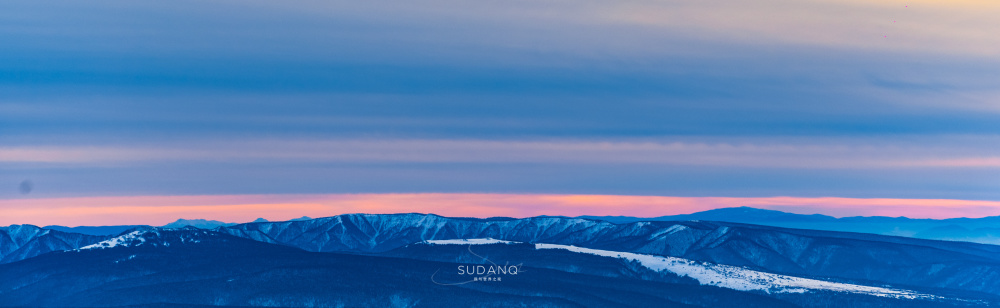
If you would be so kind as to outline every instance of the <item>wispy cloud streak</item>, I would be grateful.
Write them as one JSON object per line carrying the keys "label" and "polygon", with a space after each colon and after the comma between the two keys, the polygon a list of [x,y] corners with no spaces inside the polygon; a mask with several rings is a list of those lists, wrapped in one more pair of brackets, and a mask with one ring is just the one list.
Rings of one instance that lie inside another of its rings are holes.
{"label": "wispy cloud streak", "polygon": [[1000,42],[992,33],[1000,24],[989,16],[1000,12],[1000,6],[994,1],[919,1],[768,0],[755,2],[737,1],[686,2],[682,1],[636,1],[616,2],[616,9],[611,10],[610,20],[647,25],[667,30],[682,31],[688,35],[697,34],[712,38],[767,45],[780,44],[815,45],[845,50],[853,49],[907,53],[944,53],[986,56],[1000,54]]}
{"label": "wispy cloud streak", "polygon": [[1000,158],[991,144],[895,144],[816,142],[807,143],[743,142],[650,142],[550,141],[433,140],[384,140],[322,140],[304,141],[266,140],[235,142],[196,142],[163,146],[26,146],[0,147],[0,163],[26,163],[90,165],[129,164],[170,161],[191,162],[217,161],[228,162],[334,162],[357,163],[381,162],[422,163],[572,163],[595,164],[647,164],[828,169],[835,168],[1000,168]]}

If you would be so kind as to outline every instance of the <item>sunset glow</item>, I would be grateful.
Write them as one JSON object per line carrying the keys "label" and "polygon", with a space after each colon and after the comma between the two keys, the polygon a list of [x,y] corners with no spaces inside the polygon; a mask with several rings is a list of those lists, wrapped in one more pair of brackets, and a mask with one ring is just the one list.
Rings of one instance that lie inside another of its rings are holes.
{"label": "sunset glow", "polygon": [[55,3],[16,0],[0,3],[0,56],[0,224],[161,224],[183,217],[241,222],[261,217],[274,220],[353,213],[425,212],[451,216],[622,215],[647,217],[687,213],[723,207],[746,206],[808,214],[909,216],[915,218],[980,217],[1000,214],[1000,56],[1000,2],[984,0],[864,1],[860,0],[660,1],[486,1],[416,0],[389,4],[361,1],[188,1],[152,3],[119,0]]}
{"label": "sunset glow", "polygon": [[259,218],[274,220],[285,220],[306,216],[314,218],[353,213],[431,213],[445,216],[468,217],[513,217],[518,218],[545,215],[578,216],[584,215],[652,217],[690,213],[720,208],[745,206],[804,214],[824,214],[838,217],[851,216],[898,216],[902,213],[911,218],[936,218],[1000,216],[1000,201],[984,201],[931,199],[881,199],[774,197],[751,198],[588,195],[511,194],[428,194],[364,194],[155,196],[67,198],[6,200],[0,201],[0,208],[4,213],[0,225],[26,223],[40,225],[106,225],[139,224],[162,225],[180,218],[192,219],[199,218],[233,222],[246,222]]}

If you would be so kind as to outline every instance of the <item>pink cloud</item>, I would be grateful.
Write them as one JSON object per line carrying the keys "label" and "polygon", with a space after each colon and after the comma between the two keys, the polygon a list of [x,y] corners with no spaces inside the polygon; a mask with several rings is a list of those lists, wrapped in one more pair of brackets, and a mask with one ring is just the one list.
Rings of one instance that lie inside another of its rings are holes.
{"label": "pink cloud", "polygon": [[139,224],[162,225],[179,218],[196,218],[213,219],[231,222],[245,222],[261,217],[271,220],[286,220],[302,216],[323,217],[347,213],[399,213],[408,212],[433,213],[446,216],[487,217],[499,216],[522,217],[541,215],[621,215],[643,217],[683,214],[719,208],[745,206],[806,214],[816,213],[837,216],[905,216],[913,218],[979,217],[1000,215],[1000,201],[953,200],[941,199],[870,199],[823,197],[762,197],[758,198],[590,195],[506,194],[459,194],[426,193],[422,194],[349,194],[162,196],[93,197],[0,200],[0,225],[14,224],[59,225],[96,225]]}

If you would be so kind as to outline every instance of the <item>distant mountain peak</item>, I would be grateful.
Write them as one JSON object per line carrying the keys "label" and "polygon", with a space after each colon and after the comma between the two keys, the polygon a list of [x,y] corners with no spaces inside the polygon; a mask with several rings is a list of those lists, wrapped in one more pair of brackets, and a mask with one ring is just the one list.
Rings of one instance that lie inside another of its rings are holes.
{"label": "distant mountain peak", "polygon": [[254,220],[250,223],[258,223],[265,222],[269,222],[269,220],[262,218],[258,218]]}
{"label": "distant mountain peak", "polygon": [[686,214],[645,218],[625,216],[580,216],[575,218],[592,219],[606,221],[614,223],[629,223],[639,221],[718,221],[742,223],[758,224],[763,221],[770,222],[796,221],[819,222],[837,221],[835,217],[818,214],[807,215],[790,213],[774,210],[756,208],[745,206],[735,207],[721,208]]}
{"label": "distant mountain peak", "polygon": [[215,220],[197,219],[179,219],[172,223],[162,226],[164,228],[168,228],[173,229],[182,228],[186,226],[189,226],[201,229],[213,229],[219,227],[237,225],[234,223],[228,223],[220,221]]}
{"label": "distant mountain peak", "polygon": [[[679,217],[683,216],[696,217],[722,217],[732,215],[740,215],[744,216],[749,215],[753,217],[778,218],[785,217],[810,217],[824,219],[835,219],[834,217],[818,214],[807,215],[790,213],[776,210],[762,209],[745,206],[736,207],[720,208],[685,215],[665,216],[666,217]],[[709,220],[705,218],[700,218],[704,220]]]}
{"label": "distant mountain peak", "polygon": [[139,227],[143,227],[145,225],[123,225],[101,226],[84,226],[70,227],[55,225],[44,226],[43,229],[54,230],[64,232],[83,234],[88,235],[107,236],[118,235],[125,231]]}

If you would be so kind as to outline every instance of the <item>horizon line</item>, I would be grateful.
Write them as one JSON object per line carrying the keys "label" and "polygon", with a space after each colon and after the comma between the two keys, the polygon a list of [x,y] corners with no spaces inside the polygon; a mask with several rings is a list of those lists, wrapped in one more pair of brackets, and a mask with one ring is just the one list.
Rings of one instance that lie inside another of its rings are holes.
{"label": "horizon line", "polygon": [[904,217],[914,219],[979,218],[1000,215],[1000,201],[939,199],[861,198],[827,197],[689,197],[667,196],[541,194],[456,193],[372,193],[366,194],[274,194],[240,195],[118,196],[0,199],[0,225],[19,224],[77,226],[110,225],[164,225],[180,217],[225,221],[250,221],[257,218],[280,221],[302,217],[328,217],[349,213],[383,214],[424,212],[449,217],[487,218],[492,217],[524,218],[544,215],[573,217],[582,216],[612,216],[623,215],[640,218],[651,218],[742,206],[805,215],[819,214],[838,218],[861,216]]}
{"label": "horizon line", "polygon": [[[819,215],[835,219],[856,218],[890,218],[916,220],[939,220],[962,219],[979,219],[995,217],[1000,217],[1000,215],[977,217],[924,218],[915,218],[904,216],[848,216],[838,217],[816,213],[812,214],[802,214],[744,206],[726,207],[688,213],[647,217],[624,215],[580,215],[576,216],[556,215],[541,215],[522,217],[498,216],[481,217],[465,216],[452,216],[429,212],[366,213],[345,213],[328,216],[314,217],[305,216],[284,220],[269,220],[259,216],[253,220],[244,222],[224,221],[201,218],[178,218],[168,224],[183,220],[190,221],[198,220],[210,222],[216,222],[234,225],[239,225],[257,223],[279,223],[283,222],[325,219],[341,216],[360,215],[426,215],[457,219],[485,219],[483,220],[502,218],[517,220],[536,218],[560,218],[594,220],[615,223],[610,221],[602,220],[601,217],[628,218],[640,219],[657,219],[665,217],[697,214],[717,210],[744,208],[765,211],[773,211],[787,214],[807,216]],[[16,224],[6,226],[21,225],[28,225],[41,228],[56,227],[76,228],[83,227],[141,226],[145,226],[157,228],[161,228],[167,225],[128,224],[114,225],[82,225],[74,226],[54,225]],[[266,221],[256,221],[262,218]],[[690,220],[677,220],[681,221],[692,221]]]}

